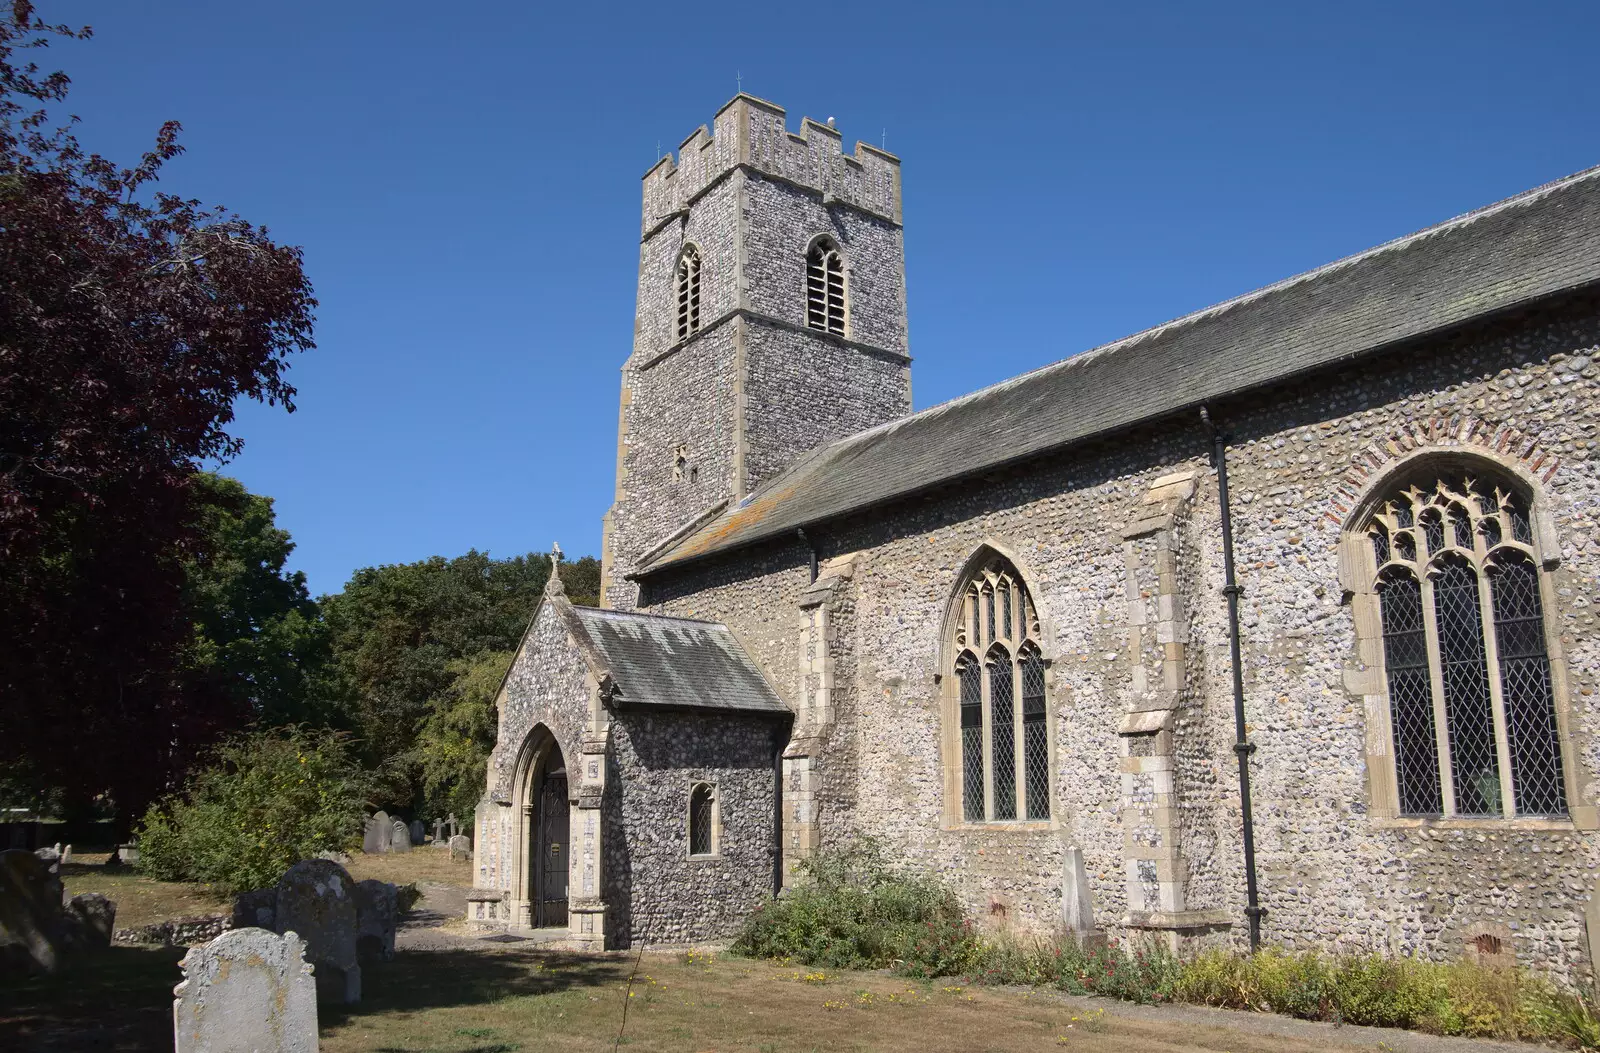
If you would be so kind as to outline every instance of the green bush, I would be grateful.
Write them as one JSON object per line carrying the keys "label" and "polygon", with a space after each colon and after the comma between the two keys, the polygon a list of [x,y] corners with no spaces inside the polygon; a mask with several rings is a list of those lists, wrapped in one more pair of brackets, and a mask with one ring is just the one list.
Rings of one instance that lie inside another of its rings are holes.
{"label": "green bush", "polygon": [[978,942],[954,895],[932,876],[890,868],[876,840],[862,839],[842,848],[822,851],[800,864],[802,882],[780,899],[757,910],[744,924],[733,949],[746,956],[793,959],[804,964],[840,968],[880,968],[893,965],[919,975],[941,975],[962,970],[968,963]]}
{"label": "green bush", "polygon": [[209,883],[226,892],[264,887],[276,882],[293,863],[325,851],[348,850],[359,844],[366,793],[366,777],[354,760],[346,739],[333,733],[292,727],[248,733],[229,740],[217,748],[211,764],[191,777],[186,792],[150,806],[139,831],[140,869],[160,879]]}
{"label": "green bush", "polygon": [[1441,1035],[1558,1040],[1600,1053],[1600,1021],[1591,1002],[1521,970],[1365,954],[1331,955],[1267,948],[1251,956],[1215,948],[1181,959],[1152,943],[1082,945],[1068,935],[1030,940],[1003,935],[980,935],[964,917],[954,894],[932,877],[890,867],[877,844],[868,839],[841,850],[822,851],[802,865],[803,884],[749,918],[733,949],[748,956],[780,958],[835,968],[890,968],[918,977],[961,976],[971,983],[1043,986],[1140,1002],[1176,1001],[1353,1024],[1412,1029]]}

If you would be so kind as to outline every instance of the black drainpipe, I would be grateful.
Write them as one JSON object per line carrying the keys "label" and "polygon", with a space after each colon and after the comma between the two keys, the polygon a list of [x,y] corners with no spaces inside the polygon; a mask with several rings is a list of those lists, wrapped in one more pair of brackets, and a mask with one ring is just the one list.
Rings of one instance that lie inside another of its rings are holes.
{"label": "black drainpipe", "polygon": [[1224,593],[1227,597],[1236,740],[1234,747],[1238,762],[1243,831],[1243,844],[1247,897],[1246,915],[1249,923],[1251,953],[1260,947],[1260,921],[1265,912],[1259,905],[1256,868],[1249,766],[1249,757],[1256,748],[1247,738],[1238,608],[1238,600],[1243,590],[1236,580],[1226,457],[1227,436],[1213,423],[1206,408],[1202,406],[1199,414],[1213,441],[1213,463],[1217,473],[1225,576]]}
{"label": "black drainpipe", "polygon": [[796,533],[801,543],[807,546],[809,554],[809,571],[811,583],[815,583],[819,575],[819,567],[817,547],[811,542],[803,528],[797,528]]}

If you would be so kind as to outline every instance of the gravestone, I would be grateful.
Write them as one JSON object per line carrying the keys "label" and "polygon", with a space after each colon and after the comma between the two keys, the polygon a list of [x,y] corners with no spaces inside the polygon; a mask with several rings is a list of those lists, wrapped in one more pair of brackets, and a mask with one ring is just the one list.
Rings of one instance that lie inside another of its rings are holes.
{"label": "gravestone", "polygon": [[436,818],[433,824],[433,842],[441,842],[443,839],[442,833],[443,829],[443,820]]}
{"label": "gravestone", "polygon": [[86,947],[104,948],[110,946],[115,926],[116,904],[101,893],[85,893],[73,897],[66,907],[66,913],[72,924],[76,940]]}
{"label": "gravestone", "polygon": [[1063,873],[1061,918],[1063,927],[1081,943],[1088,944],[1098,942],[1095,927],[1093,902],[1081,848],[1073,846],[1066,849],[1063,864]]}
{"label": "gravestone", "polygon": [[472,861],[472,847],[471,840],[465,835],[458,834],[450,838],[449,846],[450,852],[450,858],[452,862],[463,861]]}
{"label": "gravestone", "polygon": [[453,812],[447,815],[446,821],[448,825],[450,834],[453,837],[459,834],[458,821]]}
{"label": "gravestone", "polygon": [[422,844],[425,839],[426,833],[423,823],[419,820],[413,820],[409,827],[408,831],[411,845],[417,845]]}
{"label": "gravestone", "polygon": [[42,855],[55,856],[51,849],[41,849],[38,854],[20,850],[0,851],[0,966],[30,972],[54,973],[60,969],[67,935],[62,904],[63,891],[53,858],[48,862]]}
{"label": "gravestone", "polygon": [[409,829],[403,821],[397,819],[393,821],[391,838],[389,851],[400,853],[410,852],[411,842]]}
{"label": "gravestone", "polygon": [[64,865],[72,863],[72,845],[68,844],[61,850],[60,863]]}
{"label": "gravestone", "polygon": [[358,883],[355,888],[358,924],[357,933],[357,953],[361,959],[380,959],[386,961],[393,959],[398,910],[398,890],[394,884],[369,878]]}
{"label": "gravestone", "polygon": [[356,949],[358,922],[355,884],[344,869],[332,861],[311,859],[294,864],[278,883],[275,907],[275,926],[281,933],[296,932],[306,942],[306,958],[314,965],[319,996],[350,1003],[359,1002],[361,990],[361,974]]}
{"label": "gravestone", "polygon": [[228,930],[209,943],[191,947],[180,964],[185,977],[174,989],[174,1027],[175,1053],[317,1053],[318,1031],[315,978],[304,956],[306,945],[293,931],[280,935],[256,927]]}
{"label": "gravestone", "polygon": [[232,928],[258,927],[276,931],[276,911],[277,887],[244,892],[236,896],[233,905],[231,923]]}
{"label": "gravestone", "polygon": [[366,821],[363,837],[363,851],[368,854],[381,854],[389,851],[392,832],[392,823],[385,812],[379,811]]}

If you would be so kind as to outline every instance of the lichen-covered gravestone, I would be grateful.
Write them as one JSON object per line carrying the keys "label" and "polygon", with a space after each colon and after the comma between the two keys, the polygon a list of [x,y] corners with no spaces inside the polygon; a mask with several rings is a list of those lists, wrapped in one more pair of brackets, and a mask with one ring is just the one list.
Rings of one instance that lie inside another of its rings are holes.
{"label": "lichen-covered gravestone", "polygon": [[306,943],[308,960],[315,966],[319,996],[349,1003],[359,1002],[361,991],[361,973],[357,955],[358,914],[355,884],[344,869],[330,860],[310,859],[295,864],[278,883],[275,909],[275,924],[280,933],[296,932]]}
{"label": "lichen-covered gravestone", "polygon": [[174,1025],[175,1053],[317,1053],[318,1039],[315,979],[304,957],[305,944],[293,931],[280,935],[254,927],[229,930],[208,943],[191,947],[181,963],[185,979],[174,988]]}
{"label": "lichen-covered gravestone", "polygon": [[409,828],[402,820],[394,819],[390,847],[390,852],[403,853],[411,851],[411,841]]}
{"label": "lichen-covered gravestone", "polygon": [[459,834],[450,838],[449,842],[450,858],[452,862],[463,861],[470,861],[472,857],[472,846],[470,838],[465,835]]}
{"label": "lichen-covered gravestone", "polygon": [[379,811],[367,820],[364,830],[363,841],[363,852],[370,854],[381,854],[389,852],[393,826],[386,812]]}

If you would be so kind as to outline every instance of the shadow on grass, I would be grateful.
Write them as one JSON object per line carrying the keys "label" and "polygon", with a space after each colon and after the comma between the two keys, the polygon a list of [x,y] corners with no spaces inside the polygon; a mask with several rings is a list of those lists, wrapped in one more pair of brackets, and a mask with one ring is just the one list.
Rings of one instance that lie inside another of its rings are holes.
{"label": "shadow on grass", "polygon": [[172,1046],[172,989],[183,977],[178,964],[186,949],[115,946],[71,959],[62,974],[0,983],[0,1049],[47,1053],[72,1050],[121,1051],[171,1050]]}
{"label": "shadow on grass", "polygon": [[[83,1050],[111,1053],[172,1049],[172,988],[183,978],[179,964],[186,948],[116,947],[75,958],[61,975],[0,983],[0,1050],[48,1053]],[[363,1001],[353,1006],[319,1004],[319,1026],[340,1026],[365,1016],[494,1003],[505,999],[625,982],[630,964],[622,960],[545,951],[402,950],[393,961],[363,964]],[[492,1043],[474,1048],[475,1053],[495,1053],[502,1048]]]}
{"label": "shadow on grass", "polygon": [[507,999],[626,982],[631,963],[623,960],[550,951],[516,950],[490,952],[473,949],[403,950],[392,961],[364,963],[362,969],[362,1002],[349,1006],[323,1004],[318,1010],[321,1026],[339,1026],[365,1016],[448,1007],[487,1004]]}

